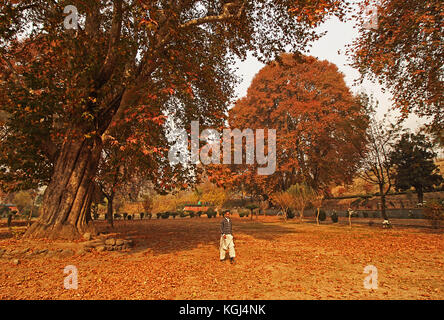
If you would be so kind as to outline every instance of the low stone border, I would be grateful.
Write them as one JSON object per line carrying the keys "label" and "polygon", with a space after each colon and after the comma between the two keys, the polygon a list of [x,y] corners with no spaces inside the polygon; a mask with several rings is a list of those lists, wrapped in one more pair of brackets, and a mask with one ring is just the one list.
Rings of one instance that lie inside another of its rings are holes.
{"label": "low stone border", "polygon": [[133,245],[133,241],[131,240],[111,238],[107,238],[109,239],[98,239],[92,240],[82,243],[84,248],[87,249],[94,249],[99,252],[104,251],[119,251],[128,249],[132,247]]}

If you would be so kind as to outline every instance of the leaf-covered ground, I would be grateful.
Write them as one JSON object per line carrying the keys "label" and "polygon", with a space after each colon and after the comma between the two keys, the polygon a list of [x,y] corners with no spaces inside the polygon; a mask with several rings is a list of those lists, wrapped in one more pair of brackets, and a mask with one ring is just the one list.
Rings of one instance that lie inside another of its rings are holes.
{"label": "leaf-covered ground", "polygon": [[[124,252],[78,252],[64,257],[56,255],[48,256],[30,254],[42,248],[77,247],[79,243],[69,244],[58,242],[17,240],[10,238],[0,240],[0,248],[19,252],[24,248],[29,250],[15,264],[12,258],[0,258],[0,299],[7,299],[444,299],[444,233],[425,228],[395,228],[391,230],[384,230],[380,227],[335,225],[329,224],[317,226],[312,223],[284,222],[275,217],[260,217],[258,221],[237,218],[233,218],[237,259],[236,265],[219,261],[218,252],[220,219],[205,219],[185,219],[126,221],[117,221],[115,230],[117,236],[135,240],[135,248]],[[78,290],[64,290],[64,268],[68,265],[75,265],[79,271]],[[374,265],[378,271],[378,290],[365,290],[363,282],[366,276],[363,272],[366,265]]]}

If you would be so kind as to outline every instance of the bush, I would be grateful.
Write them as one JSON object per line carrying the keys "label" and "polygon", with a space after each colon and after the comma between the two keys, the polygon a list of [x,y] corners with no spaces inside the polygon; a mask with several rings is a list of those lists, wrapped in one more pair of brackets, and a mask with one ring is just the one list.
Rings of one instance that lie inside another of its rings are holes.
{"label": "bush", "polygon": [[114,219],[116,220],[121,218],[122,216],[120,214],[116,213],[115,215],[114,213]]}
{"label": "bush", "polygon": [[250,212],[250,211],[246,209],[241,209],[243,210],[239,210],[239,217],[248,217]]}
{"label": "bush", "polygon": [[141,212],[140,215],[140,219],[143,219],[144,215],[144,212]]}
{"label": "bush", "polygon": [[324,210],[320,210],[319,213],[319,218],[318,216],[319,221],[325,221],[326,219],[326,214]]}
{"label": "bush", "polygon": [[295,213],[290,209],[288,209],[287,214],[287,218],[290,219],[294,219],[295,217]]}
{"label": "bush", "polygon": [[127,213],[123,213],[123,219],[126,220],[128,215]]}
{"label": "bush", "polygon": [[170,214],[173,218],[174,220],[178,214],[177,212],[171,212]]}
{"label": "bush", "polygon": [[152,218],[152,214],[150,213],[147,214],[148,219],[151,219]]}
{"label": "bush", "polygon": [[217,214],[215,210],[213,208],[209,208],[206,213],[207,213],[207,217],[209,218],[213,218],[213,217],[215,218]]}
{"label": "bush", "polygon": [[336,212],[335,211],[331,213],[330,217],[333,223],[337,223],[338,221],[338,216]]}
{"label": "bush", "polygon": [[170,213],[168,212],[165,212],[161,213],[161,218],[164,219],[168,219],[170,215]]}
{"label": "bush", "polygon": [[431,223],[433,228],[439,228],[442,220],[444,220],[444,199],[440,199],[438,200],[432,199],[434,200],[429,200],[424,206],[423,213],[426,219],[430,220]]}
{"label": "bush", "polygon": [[163,213],[157,213],[156,215],[157,219],[161,219],[160,218],[162,214]]}

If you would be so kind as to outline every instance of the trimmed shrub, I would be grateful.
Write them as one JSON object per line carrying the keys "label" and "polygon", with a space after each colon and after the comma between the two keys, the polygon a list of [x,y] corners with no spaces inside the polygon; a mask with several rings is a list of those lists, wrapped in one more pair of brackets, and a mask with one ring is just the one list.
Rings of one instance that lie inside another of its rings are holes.
{"label": "trimmed shrub", "polygon": [[207,217],[209,218],[213,218],[213,217],[215,218],[217,214],[215,210],[213,208],[209,208],[206,213],[207,213]]}
{"label": "trimmed shrub", "polygon": [[144,212],[141,212],[140,215],[140,219],[143,219],[144,215]]}
{"label": "trimmed shrub", "polygon": [[333,223],[337,223],[338,221],[338,216],[336,212],[332,212],[330,215],[330,217]]}
{"label": "trimmed shrub", "polygon": [[161,218],[164,219],[168,219],[170,215],[170,213],[168,212],[165,212],[161,213]]}
{"label": "trimmed shrub", "polygon": [[241,218],[244,217],[248,217],[250,212],[250,211],[246,209],[241,209],[243,210],[239,210],[239,215]]}
{"label": "trimmed shrub", "polygon": [[287,219],[291,219],[295,218],[295,213],[290,209],[288,209],[287,214]]}
{"label": "trimmed shrub", "polygon": [[128,215],[127,213],[123,213],[123,219],[126,220]]}
{"label": "trimmed shrub", "polygon": [[326,214],[324,210],[320,210],[319,213],[319,218],[318,216],[319,221],[325,221],[326,219]]}
{"label": "trimmed shrub", "polygon": [[161,219],[160,218],[162,214],[163,213],[157,213],[156,215],[157,219]]}
{"label": "trimmed shrub", "polygon": [[171,212],[170,214],[173,218],[174,220],[178,214],[177,212]]}

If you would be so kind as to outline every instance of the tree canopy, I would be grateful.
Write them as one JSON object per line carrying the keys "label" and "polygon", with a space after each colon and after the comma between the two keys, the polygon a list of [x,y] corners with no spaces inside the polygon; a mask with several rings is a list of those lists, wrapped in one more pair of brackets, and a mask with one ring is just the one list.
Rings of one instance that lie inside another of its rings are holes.
{"label": "tree canopy", "polygon": [[414,187],[418,195],[419,204],[423,202],[423,192],[430,191],[444,182],[443,178],[439,173],[439,168],[434,162],[436,154],[433,150],[433,144],[426,139],[425,135],[420,134],[405,133],[395,145],[393,151],[390,155],[390,159],[395,167],[394,180],[395,188],[404,191]]}
{"label": "tree canopy", "polygon": [[[361,20],[360,29],[360,35],[351,47],[353,61],[352,65],[360,71],[362,78],[369,77],[377,80],[388,88],[393,95],[395,105],[405,116],[413,112],[421,116],[432,117],[434,129],[442,132],[443,122],[443,116],[442,107],[444,102],[443,97],[444,88],[442,58],[444,54],[443,37],[443,19],[444,3],[439,0],[382,0],[374,4],[378,20],[377,28],[367,28],[364,20]],[[371,2],[367,0],[363,3],[363,11]],[[361,19],[367,19],[369,17],[360,12]]]}
{"label": "tree canopy", "polygon": [[[242,130],[246,128],[257,129],[265,128],[276,129],[277,143],[277,163],[275,175],[267,176],[258,176],[253,165],[233,165],[229,168],[222,168],[216,180],[236,186],[252,186],[261,194],[270,194],[274,192],[287,190],[290,185],[303,181],[316,190],[327,190],[330,183],[349,181],[359,166],[359,153],[353,146],[363,147],[367,120],[363,107],[346,85],[343,76],[334,64],[324,61],[320,61],[313,57],[287,54],[282,54],[280,58],[261,69],[254,78],[246,96],[238,101],[230,111],[229,126]],[[221,180],[220,176],[227,178]]]}

